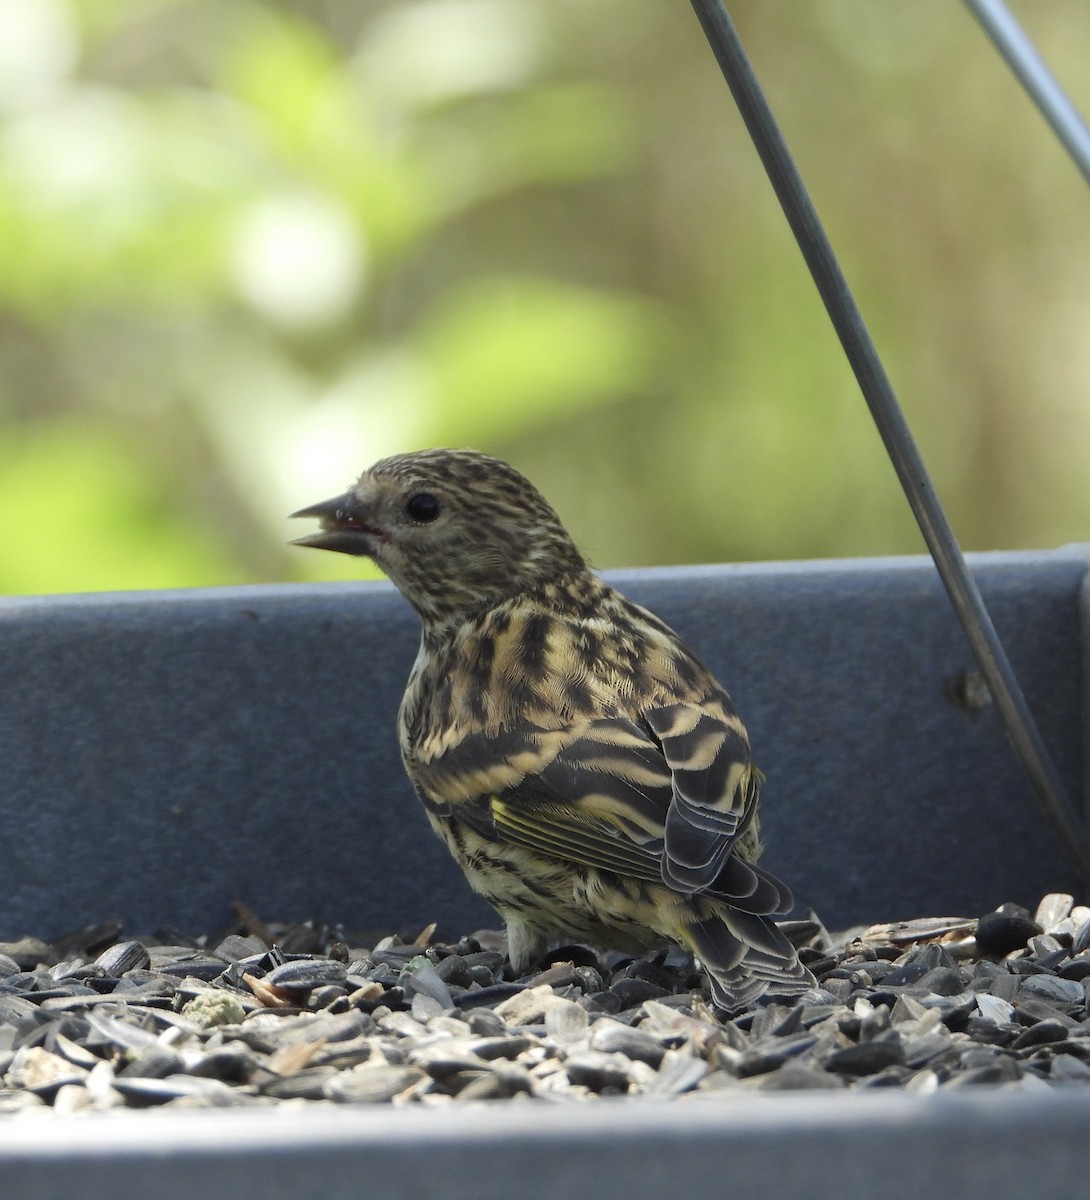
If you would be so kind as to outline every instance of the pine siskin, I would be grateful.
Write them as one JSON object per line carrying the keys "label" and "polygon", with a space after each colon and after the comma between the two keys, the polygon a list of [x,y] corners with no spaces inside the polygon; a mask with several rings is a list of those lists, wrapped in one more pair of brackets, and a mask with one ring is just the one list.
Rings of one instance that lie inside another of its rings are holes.
{"label": "pine siskin", "polygon": [[696,955],[710,976],[714,1001],[733,1011],[768,991],[798,992],[814,981],[771,918],[792,906],[789,889],[757,866],[759,773],[752,763],[747,734],[727,694],[674,631],[593,574],[551,507],[521,474],[501,460],[477,452],[438,449],[389,457],[372,466],[347,493],[292,514],[321,519],[322,532],[297,539],[297,544],[370,557],[386,572],[423,620],[422,641],[399,711],[398,730],[404,763],[433,827],[462,867],[471,886],[499,911],[507,926],[511,963],[520,972],[552,943],[569,938],[631,952],[676,942]]}

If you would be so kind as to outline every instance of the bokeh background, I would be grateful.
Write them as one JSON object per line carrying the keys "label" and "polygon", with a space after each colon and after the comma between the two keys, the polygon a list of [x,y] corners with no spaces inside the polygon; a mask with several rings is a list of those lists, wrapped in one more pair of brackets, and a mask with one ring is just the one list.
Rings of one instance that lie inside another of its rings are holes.
{"label": "bokeh background", "polygon": [[[360,562],[288,548],[290,510],[340,491],[369,461],[398,450],[441,444],[477,446],[511,459],[543,488],[597,566],[918,552],[922,547],[880,443],[687,0],[0,0],[0,591],[54,592],[360,576]],[[973,549],[1048,546],[1090,538],[1090,192],[964,7],[944,0],[736,0],[729,5],[836,246],[963,543]],[[1014,8],[1082,111],[1090,110],[1090,4],[1027,0]]]}

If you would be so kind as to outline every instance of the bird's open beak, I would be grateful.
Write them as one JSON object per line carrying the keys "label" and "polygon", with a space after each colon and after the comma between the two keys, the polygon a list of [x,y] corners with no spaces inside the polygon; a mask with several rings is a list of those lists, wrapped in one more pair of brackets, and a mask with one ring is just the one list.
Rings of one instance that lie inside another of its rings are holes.
{"label": "bird's open beak", "polygon": [[381,530],[366,521],[360,512],[358,500],[352,492],[303,508],[291,514],[291,518],[318,518],[321,524],[321,531],[291,540],[291,544],[334,551],[359,556],[370,555],[376,542],[386,539]]}

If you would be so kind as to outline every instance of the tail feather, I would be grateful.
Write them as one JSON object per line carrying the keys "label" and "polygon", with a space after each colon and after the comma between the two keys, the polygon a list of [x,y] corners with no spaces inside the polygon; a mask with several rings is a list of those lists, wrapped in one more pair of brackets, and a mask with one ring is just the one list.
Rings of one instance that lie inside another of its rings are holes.
{"label": "tail feather", "polygon": [[686,927],[683,937],[707,971],[715,1004],[728,1011],[735,1011],[751,1003],[766,993],[797,994],[817,984],[811,972],[799,961],[794,948],[770,918],[737,911],[724,906],[713,915]]}
{"label": "tail feather", "polygon": [[781,881],[757,865],[732,855],[712,887],[705,892],[710,898],[725,900],[730,908],[757,914],[783,914],[793,907],[794,901],[790,889]]}

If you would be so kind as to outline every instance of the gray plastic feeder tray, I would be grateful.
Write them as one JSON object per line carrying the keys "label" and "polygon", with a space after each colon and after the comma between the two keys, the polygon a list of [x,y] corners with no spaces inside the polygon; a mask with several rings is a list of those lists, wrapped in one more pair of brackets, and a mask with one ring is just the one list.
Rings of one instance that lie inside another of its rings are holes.
{"label": "gray plastic feeder tray", "polygon": [[[435,919],[448,935],[497,924],[431,834],[401,770],[394,731],[395,709],[417,645],[417,620],[388,584],[261,587],[0,600],[1,938],[49,937],[104,918],[122,918],[130,935],[163,927],[215,932],[237,898],[270,920],[327,919],[357,929],[411,928]],[[135,1113],[0,1121],[0,1178],[12,1197],[202,1196],[443,1198],[736,1196],[976,1198],[1086,1197],[1090,1176],[1090,1088],[1045,1092],[986,1090],[928,1097],[870,1093],[691,1098],[670,1104],[619,1100],[580,1105],[496,1104],[458,1111],[373,1109]],[[612,572],[610,578],[684,634],[732,691],[765,774],[766,861],[831,928],[918,916],[977,915],[1008,899],[1032,905],[1045,892],[1080,888],[1015,759],[930,560],[914,558]],[[971,566],[1061,775],[1086,812],[1088,547],[1054,551],[971,556]]]}

